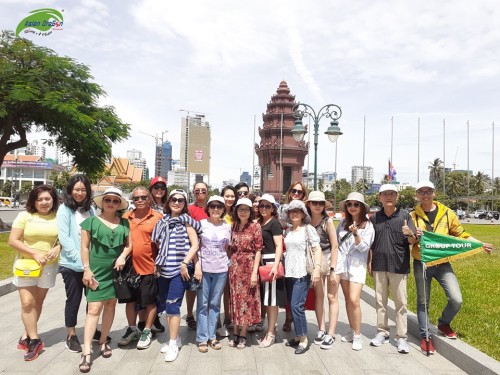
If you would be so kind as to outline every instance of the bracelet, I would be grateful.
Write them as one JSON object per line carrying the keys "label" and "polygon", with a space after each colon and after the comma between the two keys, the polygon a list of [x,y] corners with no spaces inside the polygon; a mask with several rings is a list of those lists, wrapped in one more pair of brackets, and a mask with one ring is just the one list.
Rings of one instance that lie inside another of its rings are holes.
{"label": "bracelet", "polygon": [[187,265],[189,264],[184,261],[182,261],[181,264],[183,264],[187,266],[189,266]]}
{"label": "bracelet", "polygon": [[335,268],[334,267],[330,267],[330,271],[335,271]]}
{"label": "bracelet", "polygon": [[84,265],[83,264],[83,269],[88,268],[90,268],[90,265],[88,264]]}

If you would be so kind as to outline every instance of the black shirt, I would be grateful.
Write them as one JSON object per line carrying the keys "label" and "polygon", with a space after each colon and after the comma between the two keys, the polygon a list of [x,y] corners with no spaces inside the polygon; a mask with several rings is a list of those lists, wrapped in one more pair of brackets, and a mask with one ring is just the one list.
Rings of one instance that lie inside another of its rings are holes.
{"label": "black shirt", "polygon": [[391,216],[387,216],[383,210],[381,210],[371,217],[371,221],[375,229],[375,238],[371,248],[372,250],[372,262],[371,266],[373,271],[382,271],[403,274],[409,273],[410,269],[410,251],[408,239],[402,232],[402,227],[406,219],[409,228],[410,228],[414,234],[416,230],[408,211],[398,208]]}
{"label": "black shirt", "polygon": [[276,250],[274,240],[274,236],[282,235],[283,232],[282,227],[278,219],[272,218],[269,222],[261,226],[263,241],[263,245],[262,254],[275,254]]}

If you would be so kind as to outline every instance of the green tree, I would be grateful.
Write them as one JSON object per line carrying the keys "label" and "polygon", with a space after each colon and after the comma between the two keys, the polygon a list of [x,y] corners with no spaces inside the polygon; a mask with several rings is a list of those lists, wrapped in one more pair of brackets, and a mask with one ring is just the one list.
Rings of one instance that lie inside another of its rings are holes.
{"label": "green tree", "polygon": [[[27,133],[46,131],[53,140],[44,141],[51,146],[55,142],[62,151],[72,155],[79,171],[92,175],[103,170],[106,158],[111,156],[112,143],[127,139],[130,126],[121,122],[112,106],[98,106],[99,98],[106,94],[98,84],[91,82],[93,78],[88,67],[68,57],[60,57],[52,50],[36,45],[27,39],[16,37],[12,31],[2,31],[0,39],[0,167],[6,154],[11,151],[27,145]],[[12,142],[12,136],[19,139]]]}
{"label": "green tree", "polygon": [[58,173],[52,173],[51,178],[53,182],[52,184],[57,190],[62,191],[66,186],[68,182],[71,177],[67,171],[64,170]]}
{"label": "green tree", "polygon": [[11,197],[12,182],[9,180],[7,181],[6,181],[2,188],[1,192],[2,196],[7,197]]}
{"label": "green tree", "polygon": [[364,179],[360,179],[354,186],[354,190],[363,194],[369,190],[370,188],[370,184]]}
{"label": "green tree", "polygon": [[403,189],[399,192],[398,205],[403,208],[410,209],[408,208],[413,208],[416,204],[416,192],[415,188],[411,187],[406,187],[408,188]]}
{"label": "green tree", "polygon": [[433,162],[429,163],[428,170],[429,168],[430,181],[434,183],[434,184],[438,189],[438,186],[442,186],[442,178],[444,171],[443,163],[440,158],[436,158]]}
{"label": "green tree", "polygon": [[471,191],[476,195],[480,195],[484,194],[485,191],[488,183],[489,177],[488,175],[480,171],[478,171],[471,179]]}

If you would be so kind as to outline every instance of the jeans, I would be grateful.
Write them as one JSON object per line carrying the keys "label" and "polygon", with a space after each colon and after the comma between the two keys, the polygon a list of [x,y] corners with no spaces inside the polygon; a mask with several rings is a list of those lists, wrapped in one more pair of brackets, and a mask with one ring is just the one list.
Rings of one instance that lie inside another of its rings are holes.
{"label": "jeans", "polygon": [[77,323],[77,318],[79,309],[83,294],[84,287],[83,282],[83,272],[78,272],[63,266],[60,266],[59,269],[65,285],[66,297],[67,297],[65,305],[65,327],[75,327]]}
{"label": "jeans", "polygon": [[[166,307],[165,309],[166,315],[171,316],[180,316],[180,310],[182,303],[185,291],[188,285],[188,282],[182,279],[180,273],[172,278],[167,278],[161,277],[158,279],[159,295],[160,300],[165,303]],[[158,311],[159,313],[163,311]]]}
{"label": "jeans", "polygon": [[223,293],[227,277],[227,272],[217,273],[203,272],[202,285],[202,289],[197,290],[197,341],[201,343],[216,339],[216,326],[219,319],[221,298]]}
{"label": "jeans", "polygon": [[294,278],[286,277],[286,283],[287,293],[295,329],[296,336],[303,336],[307,335],[307,322],[305,314],[305,304],[310,284],[310,275],[299,278]]}
{"label": "jeans", "polygon": [[[426,331],[426,323],[429,324],[429,318],[425,310],[425,305],[429,306],[430,300],[430,296],[431,282],[433,277],[441,285],[446,295],[448,302],[441,315],[438,321],[438,325],[445,324],[450,324],[460,309],[462,304],[462,297],[459,284],[450,263],[441,264],[426,268],[426,275],[425,280],[422,272],[423,268],[421,261],[414,259],[413,267],[417,294],[417,314],[421,337],[425,337]],[[425,296],[424,293],[424,285],[425,287]]]}

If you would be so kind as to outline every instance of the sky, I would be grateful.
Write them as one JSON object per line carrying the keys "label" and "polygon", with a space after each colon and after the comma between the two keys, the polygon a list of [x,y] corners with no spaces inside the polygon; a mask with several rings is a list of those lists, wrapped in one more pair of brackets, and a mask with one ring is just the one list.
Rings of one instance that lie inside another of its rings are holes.
{"label": "sky", "polygon": [[[101,104],[113,105],[120,118],[131,125],[130,139],[113,146],[113,156],[126,157],[126,149],[141,149],[154,174],[154,136],[166,131],[165,138],[172,142],[174,158],[179,158],[182,109],[205,114],[212,131],[210,184],[217,188],[226,179],[238,180],[241,171],[251,171],[258,160],[254,152],[254,117],[257,128],[263,124],[262,115],[281,81],[285,80],[296,100],[310,105],[317,110],[326,104],[337,104],[343,109],[339,123],[342,133],[335,146],[324,133],[329,125],[325,119],[319,125],[318,171],[334,171],[337,146],[337,177],[350,179],[352,165],[373,166],[375,182],[379,182],[387,171],[388,160],[391,156],[399,182],[413,184],[428,177],[428,167],[435,158],[443,159],[447,168],[478,171],[499,177],[500,125],[500,9],[494,0],[427,1],[385,0],[325,0],[307,1],[287,0],[234,2],[225,0],[168,2],[159,0],[107,1],[57,1],[57,7],[64,15],[63,29],[48,36],[28,36],[35,42],[89,66],[96,82],[108,93]],[[51,2],[32,0],[0,0],[2,29],[15,30],[19,22],[32,10],[56,6]],[[311,146],[309,165],[313,171],[313,150]]]}

